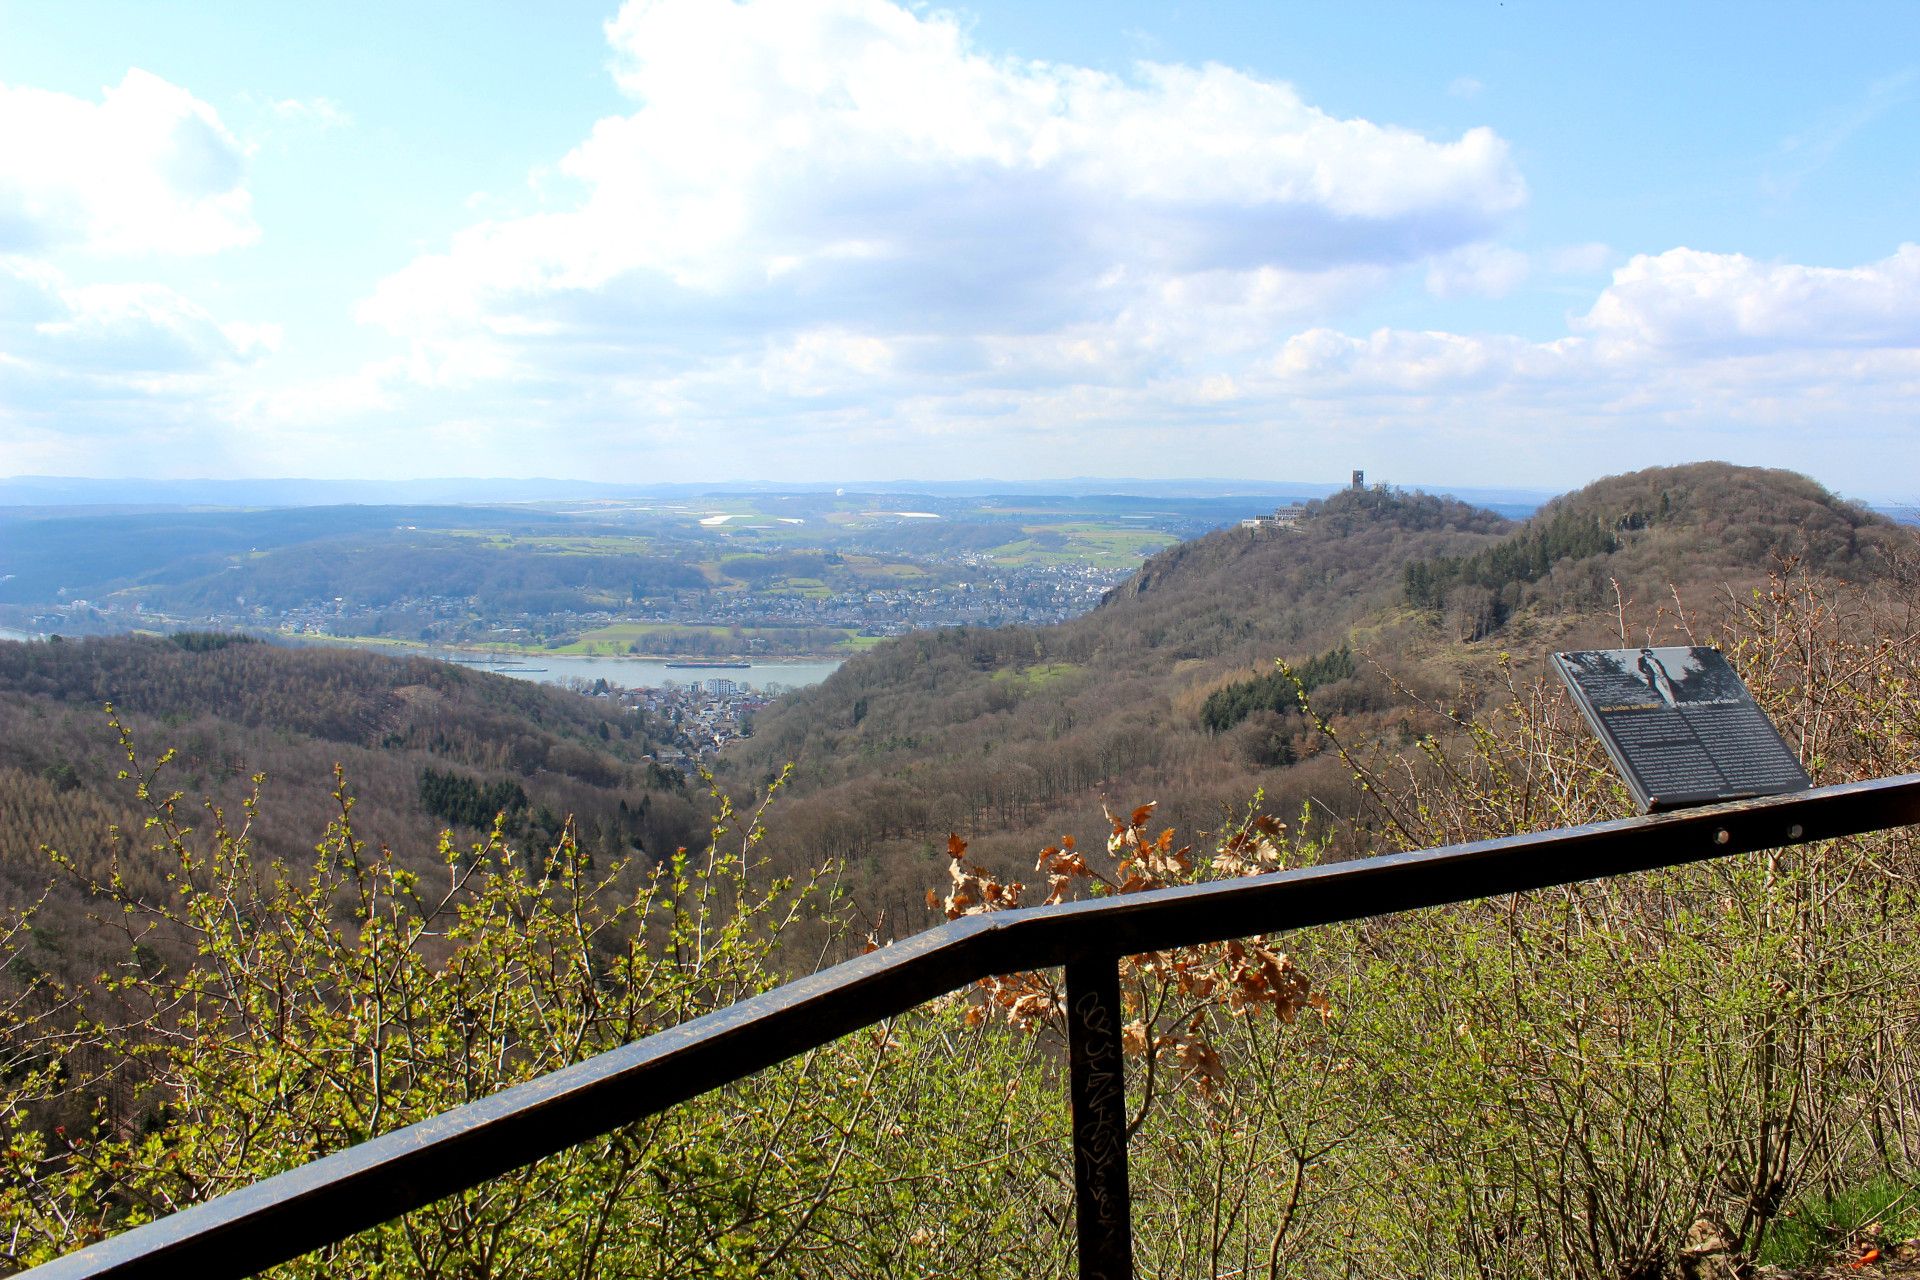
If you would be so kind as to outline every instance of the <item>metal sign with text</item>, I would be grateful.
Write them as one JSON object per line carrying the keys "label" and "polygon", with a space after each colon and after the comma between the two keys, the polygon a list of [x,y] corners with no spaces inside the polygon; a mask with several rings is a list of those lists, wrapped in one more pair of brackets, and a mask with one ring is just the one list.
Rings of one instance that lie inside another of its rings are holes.
{"label": "metal sign with text", "polygon": [[1594,728],[1644,813],[1807,789],[1813,785],[1798,760],[1721,652],[1710,647],[1654,647],[1554,653],[1549,660]]}

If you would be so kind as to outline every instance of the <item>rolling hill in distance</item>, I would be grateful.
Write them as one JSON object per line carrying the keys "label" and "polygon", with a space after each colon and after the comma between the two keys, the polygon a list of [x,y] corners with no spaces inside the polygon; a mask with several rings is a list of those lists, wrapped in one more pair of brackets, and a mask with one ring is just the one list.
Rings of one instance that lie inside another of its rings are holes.
{"label": "rolling hill in distance", "polygon": [[[474,5],[0,0],[0,1277],[36,1268],[585,1280],[586,1276],[1631,1280],[1920,1276],[1920,129],[1920,5],[1393,5],[1389,20],[1336,4],[1129,5],[879,0],[610,0]],[[1620,823],[1636,810],[1810,780],[1813,793]],[[1716,645],[1754,702],[1712,660],[1640,647]]]}
{"label": "rolling hill in distance", "polygon": [[[856,895],[895,932],[931,923],[924,892],[941,881],[947,833],[963,833],[986,863],[1016,873],[1058,835],[1099,836],[1102,809],[1158,801],[1160,819],[1187,831],[1214,829],[1262,792],[1270,810],[1289,815],[1307,801],[1336,816],[1353,808],[1348,769],[1326,751],[1273,662],[1285,658],[1312,689],[1315,708],[1353,738],[1394,743],[1441,725],[1431,707],[1459,707],[1505,651],[1528,671],[1551,649],[1613,639],[1624,615],[1635,637],[1678,637],[1677,599],[1698,623],[1790,561],[1812,574],[1869,582],[1899,570],[1912,550],[1911,532],[1794,474],[1708,463],[1615,476],[1553,500],[1520,522],[1459,500],[1382,487],[1332,492],[1265,519],[1175,541],[1161,528],[1132,572],[1109,570],[1097,606],[1050,625],[928,627],[861,645],[826,683],[779,698],[710,763],[724,786],[743,794],[795,766],[767,846],[785,870],[844,860]],[[514,796],[513,831],[536,845],[570,812],[600,851],[660,853],[699,834],[704,797],[654,760],[671,756],[672,728],[593,697],[506,681],[440,661],[248,644],[190,635],[0,645],[0,715],[5,715],[0,862],[22,878],[39,843],[99,848],[109,825],[128,818],[109,798],[118,761],[98,707],[112,700],[143,745],[181,747],[182,784],[234,803],[252,771],[299,795],[261,835],[272,852],[296,858],[325,811],[331,765],[344,763],[376,838],[425,858],[449,821],[471,836],[492,799]],[[641,599],[648,574],[706,600],[809,599],[850,603],[891,573],[939,577],[939,557],[984,547],[1065,561],[1104,545],[1086,510],[1062,499],[1067,529],[1047,544],[1029,504],[990,510],[971,498],[948,520],[874,520],[865,499],[817,493],[730,524],[580,524],[564,513],[530,508],[288,508],[249,512],[76,514],[3,527],[38,537],[6,553],[154,601],[190,601],[210,577],[297,599],[346,590],[404,592],[477,574],[475,591],[522,605],[537,591],[589,606],[598,591]],[[1168,521],[1221,523],[1221,512],[1155,500]],[[99,541],[106,528],[169,530],[163,537]],[[409,538],[431,527],[439,543],[425,552]],[[801,524],[826,550],[795,545]]]}
{"label": "rolling hill in distance", "polygon": [[1066,833],[1101,838],[1101,807],[1159,802],[1157,818],[1186,831],[1216,829],[1261,790],[1270,809],[1287,816],[1308,800],[1336,815],[1353,808],[1349,774],[1299,714],[1291,684],[1274,676],[1274,659],[1285,658],[1312,684],[1314,705],[1352,738],[1397,741],[1444,726],[1414,700],[1457,707],[1506,652],[1530,675],[1552,649],[1617,642],[1622,608],[1634,643],[1675,642],[1790,563],[1811,574],[1855,581],[1878,581],[1907,563],[1915,546],[1911,532],[1794,474],[1710,463],[1614,476],[1556,499],[1521,523],[1455,500],[1380,489],[1340,492],[1309,505],[1295,526],[1224,529],[1157,554],[1086,615],[1051,627],[949,630],[903,637],[849,662],[823,684],[780,700],[723,759],[727,777],[750,782],[796,761],[798,776],[775,833],[776,847],[795,865],[845,857],[869,880],[871,897],[908,931],[930,921],[923,892],[943,876],[946,832],[969,836],[976,856],[1010,874],[1029,873],[1034,850]]}
{"label": "rolling hill in distance", "polygon": [[[1095,605],[1045,625],[929,626],[860,646],[823,683],[778,697],[709,761],[719,787],[743,800],[793,767],[756,843],[779,874],[829,869],[836,922],[804,921],[769,943],[764,981],[774,982],[943,919],[930,892],[946,885],[950,833],[1005,880],[1035,880],[1034,854],[1066,833],[1097,849],[1108,832],[1103,814],[1155,801],[1151,820],[1203,848],[1256,802],[1289,822],[1308,804],[1334,858],[1395,845],[1274,664],[1283,658],[1343,742],[1416,761],[1425,734],[1458,744],[1460,724],[1499,697],[1506,660],[1523,680],[1557,647],[1711,639],[1722,616],[1784,573],[1875,588],[1911,585],[1916,533],[1791,473],[1708,463],[1616,475],[1555,499],[1521,521],[1454,499],[1382,487],[1338,491],[1261,518],[1177,540],[1164,529],[1131,569],[1112,569]],[[496,865],[470,850],[497,824],[512,851],[504,879],[531,904],[559,892],[538,876],[570,827],[588,870],[625,869],[595,901],[678,882],[647,879],[676,848],[703,849],[712,807],[705,786],[669,764],[686,744],[679,724],[603,690],[554,688],[393,651],[285,647],[230,630],[0,641],[0,893],[33,909],[0,974],[21,999],[72,989],[119,1009],[113,975],[191,973],[198,943],[191,928],[146,929],[120,901],[168,902],[182,881],[222,874],[156,852],[104,704],[112,702],[146,772],[170,749],[155,792],[182,792],[175,819],[206,832],[216,804],[256,858],[322,885],[328,868],[391,857],[426,902],[464,903],[460,870]],[[1453,981],[1454,934],[1418,915],[1373,922],[1345,952],[1321,936],[1311,961],[1344,996],[1336,1018],[1305,1030],[1387,1057],[1376,1090],[1427,1078],[1461,1018],[1452,986],[1441,988],[1435,1014],[1398,987],[1363,1005],[1380,965],[1409,982]],[[830,525],[836,495],[820,495],[820,521],[846,541],[832,553],[780,545],[784,517],[760,508],[692,516],[699,558],[667,563],[701,575],[700,599],[778,601],[799,582],[905,564],[931,576],[941,557],[856,549],[859,539],[953,537],[904,508],[866,506]],[[431,572],[617,565],[639,540],[533,519],[505,541],[498,511],[462,508],[475,523],[437,531],[478,544]],[[951,523],[1030,565],[1114,547],[1083,509],[1044,529],[1021,504]],[[328,591],[367,543],[299,541],[301,509],[286,509],[294,552]],[[1382,1092],[1353,1094],[1341,1078],[1342,1126],[1394,1114]],[[348,937],[359,903],[340,886],[311,926]],[[149,1124],[135,1092],[121,1090],[99,1132]],[[83,1048],[74,1060],[88,1081],[119,1071],[123,1050]],[[350,851],[327,833],[342,815],[337,766],[361,848]],[[591,969],[629,945],[592,927],[586,940]],[[917,1076],[910,1107],[943,1127],[974,1108],[930,1109]],[[987,1070],[994,1107],[1049,1089],[1013,1089]],[[1550,902],[1545,908],[1543,955],[1568,940]],[[91,1096],[59,1099],[64,1125],[84,1124]],[[210,571],[237,578],[277,557],[255,546],[237,568]],[[390,573],[408,574],[405,540],[385,541]],[[1547,1006],[1526,988],[1512,997],[1527,1017]],[[1406,1160],[1398,1135],[1381,1148],[1386,1169]],[[138,572],[115,592],[169,587]],[[1311,1052],[1262,1060],[1291,1068],[1320,1060]],[[245,802],[259,773],[267,775],[257,817]],[[1162,1124],[1185,1160],[1190,1129]],[[423,936],[421,963],[434,964],[441,935]],[[56,876],[48,845],[80,874]],[[230,537],[230,512],[201,527]],[[598,990],[554,970],[567,992]],[[1046,1051],[1021,1040],[1044,1076]],[[503,944],[525,919],[501,918]],[[952,1035],[974,1027],[955,1006]],[[633,933],[636,956],[656,935]]]}
{"label": "rolling hill in distance", "polygon": [[528,647],[604,656],[842,656],[884,636],[942,625],[1056,621],[1084,611],[1147,556],[1179,540],[1273,511],[1283,498],[1196,486],[1191,493],[989,493],[802,489],[715,491],[514,503],[150,508],[85,505],[0,508],[0,627],[72,635],[198,627],[280,636],[444,646]]}

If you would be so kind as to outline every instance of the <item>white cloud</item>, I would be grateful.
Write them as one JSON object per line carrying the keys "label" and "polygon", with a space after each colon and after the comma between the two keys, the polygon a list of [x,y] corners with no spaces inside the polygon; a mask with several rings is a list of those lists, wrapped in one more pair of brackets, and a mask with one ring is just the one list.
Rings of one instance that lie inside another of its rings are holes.
{"label": "white cloud", "polygon": [[159,373],[197,373],[253,361],[277,348],[281,337],[277,326],[219,322],[206,309],[171,288],[155,283],[75,285],[46,264],[0,258],[0,347],[24,365],[104,377],[135,377]]}
{"label": "white cloud", "polygon": [[1470,100],[1476,98],[1483,92],[1485,87],[1482,81],[1472,75],[1461,75],[1450,82],[1447,87],[1447,93],[1453,97]]}
{"label": "white cloud", "polygon": [[1723,410],[1750,392],[1758,402],[1799,389],[1822,398],[1853,385],[1866,397],[1878,381],[1889,394],[1904,394],[1920,365],[1920,245],[1905,245],[1882,261],[1851,269],[1758,263],[1744,256],[1681,249],[1635,257],[1619,269],[1585,314],[1572,319],[1570,335],[1544,343],[1507,335],[1474,335],[1382,329],[1358,338],[1327,328],[1310,329],[1285,340],[1271,361],[1271,371],[1290,392],[1310,395],[1463,393],[1533,386],[1585,397],[1595,407],[1632,405],[1648,394]]}
{"label": "white cloud", "polygon": [[1679,248],[1657,255],[1639,255],[1614,272],[1612,282],[1575,328],[1599,341],[1625,344],[1670,354],[1728,355],[1765,353],[1788,349],[1920,347],[1920,245],[1906,244],[1881,261],[1850,269],[1762,263],[1739,254],[1720,254]]}
{"label": "white cloud", "polygon": [[[253,369],[280,345],[279,326],[224,319],[172,284],[127,278],[130,259],[203,255],[253,242],[259,235],[246,182],[247,151],[212,108],[181,87],[135,68],[95,99],[0,83],[0,458],[47,457],[51,438],[72,441],[68,468],[150,468],[165,459],[204,454],[204,441],[225,431],[225,398],[237,377]],[[182,283],[195,279],[194,267],[176,267]]]}
{"label": "white cloud", "polygon": [[[257,240],[246,181],[247,151],[212,108],[185,89],[136,68],[95,100],[30,87],[0,85],[0,452],[15,469],[51,456],[57,439],[69,443],[65,469],[142,468],[204,455],[226,428],[225,408],[234,380],[258,366],[280,343],[279,327],[222,319],[181,289],[152,280],[128,279],[128,259],[210,254]],[[195,279],[192,267],[174,268],[183,282]]]}
{"label": "white cloud", "polygon": [[1908,245],[1881,261],[1848,270],[1756,262],[1742,256],[1679,249],[1629,260],[1565,337],[1540,342],[1511,335],[1380,329],[1361,337],[1316,327],[1285,340],[1259,375],[1241,380],[1246,393],[1268,406],[1307,405],[1320,429],[1334,436],[1369,433],[1391,441],[1394,460],[1432,477],[1472,483],[1460,460],[1495,461],[1506,476],[1563,474],[1567,457],[1593,453],[1592,472],[1627,457],[1637,466],[1718,456],[1798,468],[1866,492],[1886,494],[1912,474],[1914,406],[1920,399],[1920,247]]}
{"label": "white cloud", "polygon": [[843,390],[849,382],[873,379],[891,370],[896,354],[886,341],[835,330],[809,330],[770,351],[761,365],[762,379],[768,389],[795,396],[822,396]]}
{"label": "white cloud", "polygon": [[1579,350],[1577,342],[1533,343],[1506,335],[1463,335],[1444,332],[1381,329],[1359,339],[1323,327],[1289,337],[1272,361],[1272,371],[1285,391],[1312,396],[1449,393],[1463,394],[1528,380],[1546,382],[1562,372]]}
{"label": "white cloud", "polygon": [[67,368],[87,368],[121,374],[202,370],[217,365],[249,361],[277,348],[280,336],[277,327],[218,322],[208,311],[166,286],[148,283],[81,286],[63,291],[64,316],[34,326],[42,348]]}
{"label": "white cloud", "polygon": [[[921,391],[945,369],[959,392],[1004,371],[1064,362],[1106,379],[1165,363],[1204,362],[1382,281],[1384,273],[1482,240],[1526,199],[1504,141],[1482,128],[1448,141],[1316,110],[1287,85],[1226,68],[1143,64],[1128,78],[1071,66],[994,58],[975,49],[954,19],[870,0],[636,0],[607,25],[619,86],[637,101],[632,114],[604,119],[558,167],[579,195],[532,217],[480,222],[379,285],[361,316],[411,340],[428,379],[580,377],[617,367],[624,378],[679,379],[735,370],[749,381],[775,375],[752,367],[760,352],[786,352],[805,334],[836,333],[923,355]],[[855,366],[815,365],[855,386],[873,377]]]}
{"label": "white cloud", "polygon": [[[1627,259],[1601,243],[1519,252],[1495,238],[1526,196],[1503,141],[1483,129],[1447,141],[1318,111],[1287,86],[1221,67],[1143,65],[1129,76],[986,56],[951,19],[868,0],[628,4],[607,30],[632,113],[603,120],[552,172],[536,215],[480,221],[381,284],[361,313],[408,341],[415,413],[433,399],[443,436],[485,442],[513,421],[584,471],[669,466],[688,474],[996,469],[1141,470],[1284,469],[1355,440],[1391,441],[1395,458],[1441,476],[1504,441],[1543,474],[1564,468],[1568,450],[1615,439],[1669,461],[1798,421],[1781,439],[1819,440],[1809,417],[1846,403],[1866,429],[1895,429],[1914,384],[1915,249],[1848,272],[1679,250]],[[1612,269],[1558,336],[1382,328],[1357,337],[1338,330],[1340,316],[1413,274],[1435,299],[1497,298],[1548,280]],[[1184,461],[1159,456],[1177,438]]]}
{"label": "white cloud", "polygon": [[281,383],[235,391],[231,416],[242,423],[275,429],[309,427],[318,423],[348,424],[393,409],[397,403],[391,388],[407,380],[404,360],[373,363],[348,374]]}
{"label": "white cloud", "polygon": [[0,253],[40,252],[68,245],[115,254],[201,254],[251,242],[258,236],[245,183],[245,151],[210,106],[165,80],[135,68],[97,102],[45,90],[0,84]]}
{"label": "white cloud", "polygon": [[159,284],[74,284],[52,266],[23,259],[0,256],[0,467],[19,473],[51,469],[68,473],[168,473],[168,469],[219,470],[218,451],[232,429],[226,409],[232,386],[278,345],[280,334],[274,326],[223,322],[180,292]]}
{"label": "white cloud", "polygon": [[[530,174],[531,214],[504,215],[515,197],[475,199],[462,232],[379,283],[359,314],[399,340],[356,372],[293,353],[294,381],[271,358],[279,333],[214,315],[187,273],[160,284],[100,283],[107,253],[203,252],[254,238],[241,147],[212,111],[184,90],[137,72],[98,101],[0,88],[0,452],[68,469],[112,439],[120,465],[164,470],[170,458],[288,472],[502,473],[536,458],[543,472],[632,478],[1026,473],[1332,475],[1358,464],[1388,479],[1554,483],[1570,474],[1713,453],[1827,472],[1835,432],[1889,442],[1879,455],[1909,469],[1920,384],[1920,246],[1845,270],[1681,249],[1632,257],[1600,243],[1516,250],[1503,242],[1527,193],[1505,143],[1488,129],[1443,139],[1316,109],[1288,85],[1224,67],[1142,64],[1125,75],[989,55],[948,15],[869,0],[650,0],[629,4],[606,28],[629,112],[599,121],[565,157]],[[346,125],[337,103],[319,98],[250,101],[247,137]],[[1514,296],[1534,332],[1465,332],[1440,301]],[[1425,320],[1377,329],[1348,319],[1370,303]]]}

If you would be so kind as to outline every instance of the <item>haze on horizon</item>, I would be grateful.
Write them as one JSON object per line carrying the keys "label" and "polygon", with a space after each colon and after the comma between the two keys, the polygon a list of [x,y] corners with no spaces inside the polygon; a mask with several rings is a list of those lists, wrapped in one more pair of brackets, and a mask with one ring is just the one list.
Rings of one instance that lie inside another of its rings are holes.
{"label": "haze on horizon", "polygon": [[102,0],[0,0],[0,476],[331,477],[547,476],[609,482],[1212,474],[1338,484],[1350,470],[1426,488],[1566,490],[1606,473],[1705,458],[1798,469],[1853,497],[1912,501],[1920,364],[1920,8],[1889,2],[1756,10],[1749,6],[1384,5],[1364,24],[1330,7],[980,4],[914,9],[874,0],[664,0],[260,6],[241,24],[227,7]]}

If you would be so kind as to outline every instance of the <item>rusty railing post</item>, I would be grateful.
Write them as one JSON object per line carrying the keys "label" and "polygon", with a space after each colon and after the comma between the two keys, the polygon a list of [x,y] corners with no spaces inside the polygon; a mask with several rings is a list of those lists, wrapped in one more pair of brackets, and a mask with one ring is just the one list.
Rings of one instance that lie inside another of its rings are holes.
{"label": "rusty railing post", "polygon": [[1131,1280],[1133,1275],[1131,1227],[1118,956],[1098,955],[1070,960],[1065,967],[1080,1280]]}

